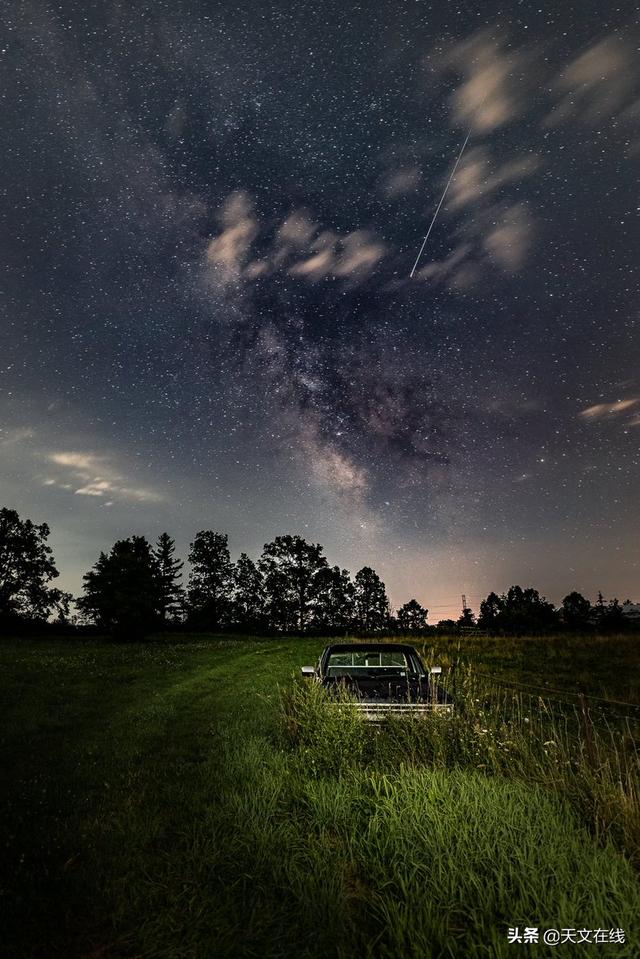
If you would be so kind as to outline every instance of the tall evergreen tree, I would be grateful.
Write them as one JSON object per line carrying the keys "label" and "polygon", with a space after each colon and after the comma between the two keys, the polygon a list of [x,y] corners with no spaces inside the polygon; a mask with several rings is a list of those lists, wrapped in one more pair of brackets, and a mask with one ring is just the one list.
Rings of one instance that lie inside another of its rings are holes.
{"label": "tall evergreen tree", "polygon": [[376,572],[372,568],[364,566],[355,576],[355,600],[356,620],[359,628],[365,631],[374,631],[384,629],[388,622],[390,613],[390,606],[385,586]]}
{"label": "tall evergreen tree", "polygon": [[190,547],[189,560],[191,567],[188,585],[188,595],[189,617],[199,627],[215,630],[229,624],[231,609],[231,595],[233,584],[233,565],[230,558],[227,535],[208,530],[199,531]]}
{"label": "tall evergreen tree", "polygon": [[175,541],[165,531],[158,539],[153,555],[158,566],[161,602],[160,614],[163,621],[178,619],[183,610],[185,597],[181,580],[184,563],[175,557]]}
{"label": "tall evergreen tree", "polygon": [[471,608],[464,606],[460,616],[457,621],[457,626],[464,628],[471,628],[476,626],[476,622],[475,617]]}

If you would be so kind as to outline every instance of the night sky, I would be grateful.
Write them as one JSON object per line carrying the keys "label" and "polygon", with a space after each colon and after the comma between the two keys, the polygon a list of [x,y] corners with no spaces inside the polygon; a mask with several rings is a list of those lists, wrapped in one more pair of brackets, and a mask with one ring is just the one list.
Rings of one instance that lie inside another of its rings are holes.
{"label": "night sky", "polygon": [[[640,600],[640,332],[637,319],[640,285],[640,64],[634,4],[593,3],[285,2],[27,3],[6,4],[1,33],[3,156],[1,172],[0,502],[49,525],[62,586],[78,593],[82,575],[119,536],[171,532],[183,557],[196,530],[227,531],[233,557],[244,549],[256,558],[266,540],[287,531],[324,544],[328,560],[355,571],[366,563],[381,573],[396,607],[415,594],[436,619],[458,614],[463,591],[474,608],[489,590],[531,584],[557,603],[570,590]],[[413,278],[409,273],[468,130],[469,142]]]}

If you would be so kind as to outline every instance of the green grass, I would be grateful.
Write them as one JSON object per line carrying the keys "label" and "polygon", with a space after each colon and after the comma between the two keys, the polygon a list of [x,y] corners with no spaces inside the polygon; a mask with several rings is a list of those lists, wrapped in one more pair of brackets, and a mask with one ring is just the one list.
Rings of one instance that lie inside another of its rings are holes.
{"label": "green grass", "polygon": [[568,633],[550,637],[458,637],[454,636],[430,637],[415,644],[423,651],[432,651],[440,663],[448,666],[460,656],[489,675],[507,681],[511,680],[571,692],[579,690],[587,694],[633,703],[640,705],[640,633],[604,635]]}
{"label": "green grass", "polygon": [[[589,816],[543,776],[528,776],[507,764],[488,770],[435,756],[432,735],[418,742],[404,730],[373,735],[354,717],[340,723],[321,703],[311,704],[303,736],[280,701],[292,696],[291,676],[299,665],[315,661],[323,640],[192,639],[182,644],[115,645],[98,642],[15,640],[0,644],[3,850],[0,948],[9,957],[113,959],[117,957],[364,957],[510,956],[524,948],[545,956],[544,947],[507,946],[508,925],[626,928],[626,945],[555,947],[553,955],[601,954],[635,958],[639,953],[640,884],[615,831],[604,830],[595,838]],[[553,684],[572,689],[577,672],[592,676],[591,661],[600,662],[601,642],[565,640],[539,647],[503,640],[507,677],[536,682],[554,660]],[[609,671],[590,692],[621,691],[633,683],[631,649],[613,643]],[[467,647],[469,658],[495,672],[500,663],[493,641],[474,640]],[[518,670],[518,659],[528,658],[530,669]],[[456,649],[443,642],[438,656]],[[627,673],[619,677],[621,657]]]}

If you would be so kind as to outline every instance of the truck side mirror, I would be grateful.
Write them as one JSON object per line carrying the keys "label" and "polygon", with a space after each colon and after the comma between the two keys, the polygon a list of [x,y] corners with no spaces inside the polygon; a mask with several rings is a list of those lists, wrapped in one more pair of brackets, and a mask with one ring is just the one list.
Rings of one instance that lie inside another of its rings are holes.
{"label": "truck side mirror", "polygon": [[430,673],[433,675],[440,675],[442,672],[442,667],[440,666],[432,666],[430,669]]}
{"label": "truck side mirror", "polygon": [[312,666],[301,666],[301,672],[303,677],[311,678],[315,676],[315,668]]}

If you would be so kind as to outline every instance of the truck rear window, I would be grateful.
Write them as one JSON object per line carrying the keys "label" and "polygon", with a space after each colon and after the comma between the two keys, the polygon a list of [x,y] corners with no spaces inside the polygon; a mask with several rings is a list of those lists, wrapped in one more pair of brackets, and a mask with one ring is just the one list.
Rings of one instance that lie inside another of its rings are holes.
{"label": "truck rear window", "polygon": [[335,653],[330,655],[327,665],[327,676],[336,678],[350,676],[365,678],[373,678],[378,676],[394,674],[404,676],[408,670],[408,664],[405,654],[400,651],[371,651],[363,650]]}

